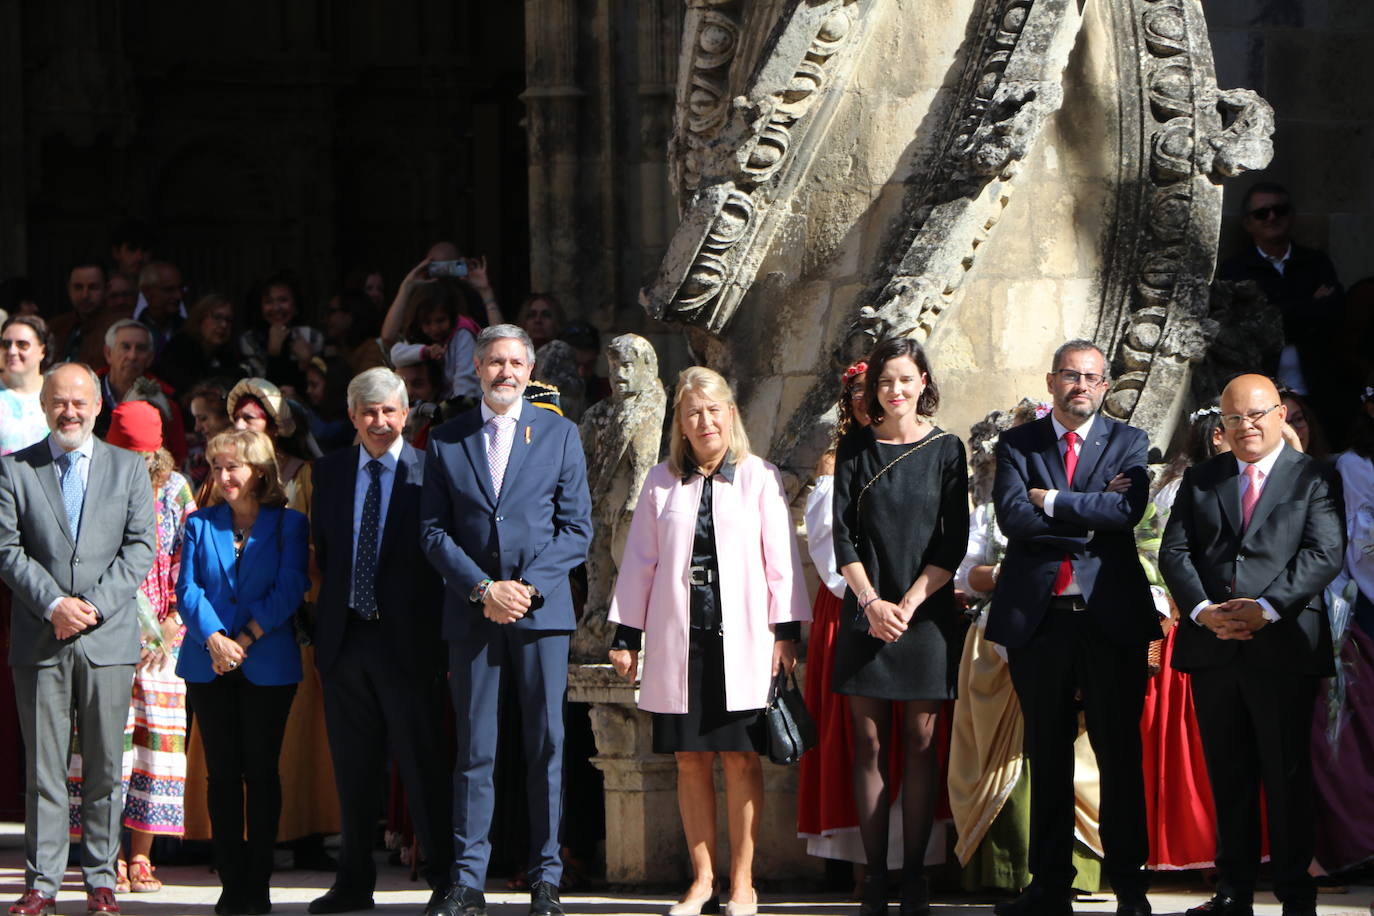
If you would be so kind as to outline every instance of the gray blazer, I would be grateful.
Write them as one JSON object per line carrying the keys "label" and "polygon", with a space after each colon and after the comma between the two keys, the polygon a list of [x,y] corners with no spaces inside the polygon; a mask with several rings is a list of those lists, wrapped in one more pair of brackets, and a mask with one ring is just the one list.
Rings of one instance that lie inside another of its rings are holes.
{"label": "gray blazer", "polygon": [[141,650],[136,600],[137,591],[152,566],[156,547],[154,494],[143,458],[95,439],[77,541],[72,541],[48,438],[0,459],[0,577],[13,591],[9,661],[12,666],[44,666],[54,664],[63,642],[57,640],[46,614],[48,606],[60,596],[81,596],[96,607],[104,619],[99,625],[74,637],[92,665],[136,664]]}

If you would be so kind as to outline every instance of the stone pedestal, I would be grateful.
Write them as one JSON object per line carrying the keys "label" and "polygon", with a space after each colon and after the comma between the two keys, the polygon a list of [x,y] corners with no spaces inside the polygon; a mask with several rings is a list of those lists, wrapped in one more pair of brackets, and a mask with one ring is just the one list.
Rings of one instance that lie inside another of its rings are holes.
{"label": "stone pedestal", "polygon": [[[592,704],[591,719],[598,752],[591,762],[603,773],[606,821],[606,880],[613,885],[681,885],[691,876],[676,798],[676,767],[672,756],[653,754],[651,716],[635,707],[637,688],[617,677],[609,665],[573,665],[570,672],[568,701]],[[777,767],[764,760],[765,798],[754,869],[760,883],[821,877],[824,863],[805,854],[805,845],[796,835],[796,767]],[[728,871],[728,840],[723,779],[717,769],[717,872],[723,875]]]}

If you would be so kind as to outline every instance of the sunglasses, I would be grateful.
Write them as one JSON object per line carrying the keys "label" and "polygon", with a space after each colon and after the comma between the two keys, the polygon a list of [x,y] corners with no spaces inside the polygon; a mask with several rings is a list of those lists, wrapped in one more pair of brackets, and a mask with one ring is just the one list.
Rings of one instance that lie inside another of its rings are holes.
{"label": "sunglasses", "polygon": [[1249,217],[1259,221],[1266,221],[1272,216],[1276,218],[1282,218],[1287,216],[1291,213],[1292,209],[1291,205],[1286,203],[1256,208],[1247,214]]}

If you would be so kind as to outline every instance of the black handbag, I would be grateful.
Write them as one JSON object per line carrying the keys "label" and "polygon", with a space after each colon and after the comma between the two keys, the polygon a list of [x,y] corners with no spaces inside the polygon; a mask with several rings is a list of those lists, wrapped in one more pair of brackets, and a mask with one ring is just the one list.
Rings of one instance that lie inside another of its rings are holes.
{"label": "black handbag", "polygon": [[805,704],[802,693],[793,674],[789,685],[787,675],[780,672],[772,682],[768,704],[764,712],[768,733],[768,757],[775,764],[786,765],[798,762],[803,754],[818,743],[817,728]]}

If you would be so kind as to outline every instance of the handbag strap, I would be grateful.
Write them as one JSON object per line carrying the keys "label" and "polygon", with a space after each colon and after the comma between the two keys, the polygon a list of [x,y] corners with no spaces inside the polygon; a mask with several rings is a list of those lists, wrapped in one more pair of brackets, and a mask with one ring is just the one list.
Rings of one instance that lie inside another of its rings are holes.
{"label": "handbag strap", "polygon": [[895,458],[877,472],[861,489],[856,499],[856,519],[861,517],[861,513],[864,496],[870,487],[889,470],[905,459],[933,442],[952,435],[949,431],[941,431],[941,432],[922,441]]}

